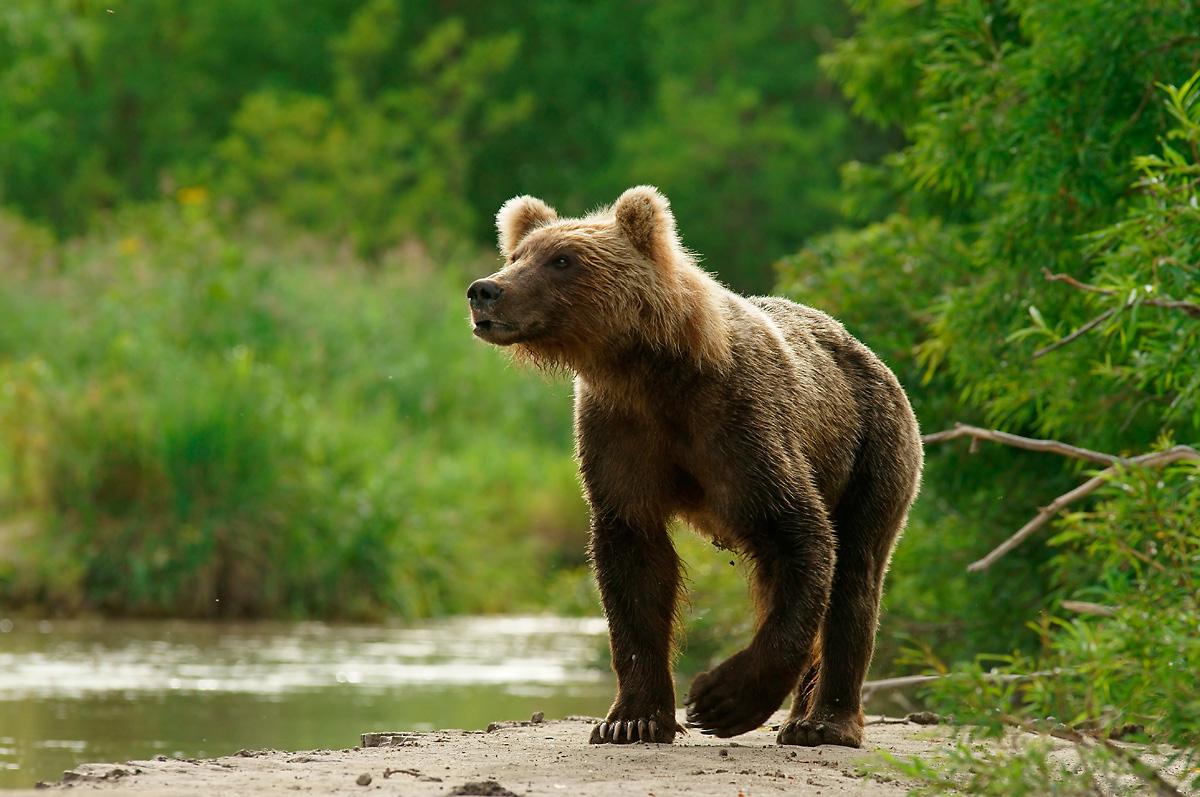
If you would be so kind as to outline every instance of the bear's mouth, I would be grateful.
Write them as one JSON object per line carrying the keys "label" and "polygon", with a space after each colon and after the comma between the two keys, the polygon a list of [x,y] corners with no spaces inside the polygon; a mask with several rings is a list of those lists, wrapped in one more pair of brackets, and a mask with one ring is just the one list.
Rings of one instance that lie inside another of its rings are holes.
{"label": "bear's mouth", "polygon": [[475,320],[473,331],[474,335],[485,341],[492,342],[500,342],[515,335],[516,329],[511,325],[488,319]]}
{"label": "bear's mouth", "polygon": [[476,321],[474,328],[476,334],[486,334],[494,330],[500,331],[511,328],[510,326],[499,322],[485,319]]}

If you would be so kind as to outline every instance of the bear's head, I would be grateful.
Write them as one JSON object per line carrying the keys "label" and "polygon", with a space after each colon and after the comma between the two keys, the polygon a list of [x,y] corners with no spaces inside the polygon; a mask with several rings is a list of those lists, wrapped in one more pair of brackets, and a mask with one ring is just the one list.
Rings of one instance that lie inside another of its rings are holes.
{"label": "bear's head", "polygon": [[506,261],[503,269],[470,285],[468,293],[475,336],[489,343],[514,347],[515,353],[538,364],[581,371],[603,358],[618,360],[634,349],[675,353],[700,360],[728,356],[728,343],[718,297],[725,291],[698,267],[679,239],[668,200],[652,186],[639,186],[626,190],[614,204],[579,219],[563,219],[542,200],[527,195],[508,200],[497,214],[499,248]]}

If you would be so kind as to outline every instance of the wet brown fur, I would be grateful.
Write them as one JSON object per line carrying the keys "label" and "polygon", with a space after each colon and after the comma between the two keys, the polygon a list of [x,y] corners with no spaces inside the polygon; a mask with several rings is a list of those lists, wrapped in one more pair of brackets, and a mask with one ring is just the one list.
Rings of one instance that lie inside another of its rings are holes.
{"label": "wet brown fur", "polygon": [[618,694],[605,722],[593,731],[592,742],[671,741],[677,731],[671,664],[674,618],[682,591],[682,568],[666,528],[673,516],[751,559],[758,628],[748,647],[694,681],[687,700],[689,721],[706,733],[729,737],[756,728],[794,691],[792,713],[779,732],[780,743],[860,745],[862,738],[861,686],[872,654],[879,602],[890,553],[918,487],[922,453],[916,421],[899,382],[884,364],[827,314],[780,299],[739,297],[716,282],[680,244],[667,199],[650,186],[626,190],[615,204],[579,219],[560,219],[550,206],[529,196],[509,200],[496,216],[504,268],[470,288],[476,336],[512,348],[517,358],[575,373],[577,456],[592,514],[590,551],[608,622]]}

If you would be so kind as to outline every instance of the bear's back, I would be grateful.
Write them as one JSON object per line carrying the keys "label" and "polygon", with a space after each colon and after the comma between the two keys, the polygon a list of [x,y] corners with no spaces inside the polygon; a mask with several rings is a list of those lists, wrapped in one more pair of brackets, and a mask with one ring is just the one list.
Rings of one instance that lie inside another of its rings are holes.
{"label": "bear's back", "polygon": [[812,356],[815,345],[836,362],[838,370],[856,388],[861,388],[864,380],[875,383],[881,380],[888,383],[888,388],[900,389],[900,385],[888,367],[869,349],[850,334],[840,322],[820,310],[777,297],[751,297],[748,301],[767,315],[779,329],[785,340],[798,357]]}
{"label": "bear's back", "polygon": [[749,302],[762,311],[777,325],[787,341],[794,347],[807,348],[814,339],[827,349],[835,349],[852,345],[857,342],[836,319],[817,309],[778,297],[762,296],[748,297]]}
{"label": "bear's back", "polygon": [[806,453],[816,467],[818,481],[827,497],[838,495],[863,447],[874,449],[878,446],[894,445],[920,450],[919,432],[906,396],[897,378],[882,360],[848,332],[840,322],[820,310],[776,297],[752,297],[747,300],[771,320],[798,361],[812,363],[804,380],[816,396],[798,397],[796,408],[806,440]]}

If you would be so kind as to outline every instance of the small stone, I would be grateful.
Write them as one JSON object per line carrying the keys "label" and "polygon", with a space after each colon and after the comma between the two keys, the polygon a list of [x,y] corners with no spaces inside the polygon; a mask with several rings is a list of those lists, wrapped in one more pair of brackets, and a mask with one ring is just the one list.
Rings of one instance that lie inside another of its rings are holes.
{"label": "small stone", "polygon": [[363,773],[357,777],[356,784],[360,786],[369,786],[372,782],[372,778],[371,774],[367,773]]}
{"label": "small stone", "polygon": [[507,789],[496,781],[489,780],[480,782],[469,782],[449,792],[450,795],[474,795],[484,797],[519,797],[515,793]]}
{"label": "small stone", "polygon": [[537,724],[543,722],[545,717],[544,712],[540,711],[534,712],[531,716],[531,722]]}

